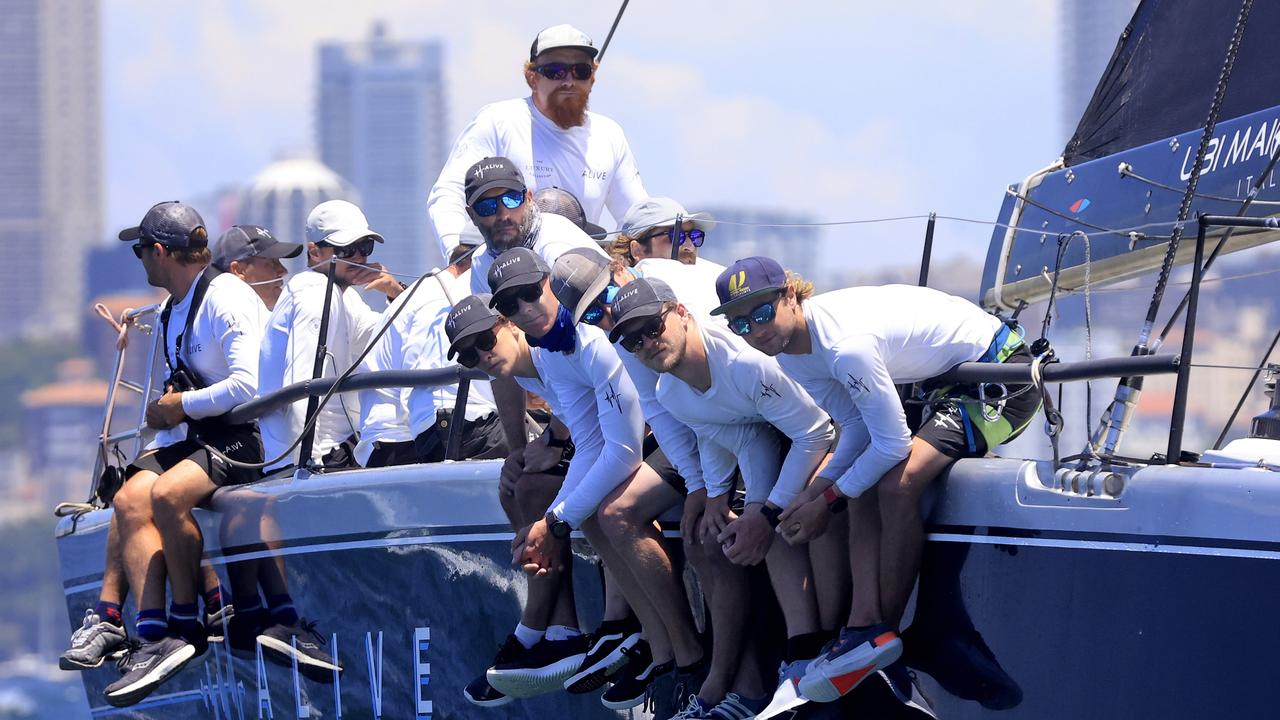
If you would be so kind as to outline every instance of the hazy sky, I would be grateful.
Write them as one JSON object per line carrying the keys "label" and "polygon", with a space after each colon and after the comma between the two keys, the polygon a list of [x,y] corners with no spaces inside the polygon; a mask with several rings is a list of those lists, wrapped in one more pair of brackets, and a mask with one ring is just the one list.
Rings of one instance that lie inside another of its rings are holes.
{"label": "hazy sky", "polygon": [[[650,193],[674,196],[695,211],[701,204],[756,206],[800,210],[826,221],[938,213],[994,220],[1004,187],[1057,157],[1066,140],[1059,118],[1055,3],[965,0],[898,3],[632,1],[604,61],[591,108],[613,117],[624,126]],[[618,6],[613,2],[429,2],[425,0],[380,0],[363,3],[281,0],[176,3],[157,0],[103,0],[107,229],[135,223],[153,201],[184,198],[245,181],[285,150],[313,147],[317,43],[364,38],[373,19],[385,19],[393,38],[439,38],[445,47],[450,136],[484,103],[526,94],[520,69],[534,34],[547,25],[571,21],[602,43]],[[923,222],[836,228],[827,232],[827,255],[870,266],[916,260]],[[939,227],[937,257],[982,257],[991,229],[945,222]]]}

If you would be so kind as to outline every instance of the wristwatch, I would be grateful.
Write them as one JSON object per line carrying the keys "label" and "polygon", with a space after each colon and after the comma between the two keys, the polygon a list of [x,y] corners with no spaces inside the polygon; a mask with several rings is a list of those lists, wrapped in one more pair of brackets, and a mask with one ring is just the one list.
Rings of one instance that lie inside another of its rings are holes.
{"label": "wristwatch", "polygon": [[834,485],[827,487],[823,492],[822,496],[826,502],[830,513],[839,513],[845,510],[847,506],[847,498],[837,493]]}
{"label": "wristwatch", "polygon": [[780,523],[780,514],[782,513],[783,509],[779,507],[772,507],[766,504],[761,506],[761,512],[770,524],[770,527],[776,529]]}
{"label": "wristwatch", "polygon": [[553,510],[546,513],[545,519],[548,524],[551,534],[558,539],[565,539],[569,537],[572,529],[569,523],[557,517]]}

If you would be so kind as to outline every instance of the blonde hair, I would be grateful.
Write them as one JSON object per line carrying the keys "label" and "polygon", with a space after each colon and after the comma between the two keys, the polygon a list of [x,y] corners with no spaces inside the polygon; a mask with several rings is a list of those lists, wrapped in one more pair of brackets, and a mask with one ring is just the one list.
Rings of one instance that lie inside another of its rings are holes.
{"label": "blonde hair", "polygon": [[813,283],[803,279],[799,274],[787,270],[785,288],[793,294],[798,305],[802,303],[814,294],[814,287]]}
{"label": "blonde hair", "polygon": [[207,246],[195,248],[173,248],[165,247],[176,262],[182,265],[208,265],[211,261],[211,253]]}
{"label": "blonde hair", "polygon": [[608,254],[616,261],[626,267],[630,267],[636,265],[636,260],[632,254],[630,247],[632,240],[629,236],[619,233],[610,243],[607,249]]}

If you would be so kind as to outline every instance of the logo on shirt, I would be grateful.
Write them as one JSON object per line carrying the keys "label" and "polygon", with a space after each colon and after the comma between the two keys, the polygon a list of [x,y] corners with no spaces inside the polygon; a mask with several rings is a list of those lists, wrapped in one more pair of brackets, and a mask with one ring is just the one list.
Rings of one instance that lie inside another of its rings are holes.
{"label": "logo on shirt", "polygon": [[750,288],[746,281],[746,276],[745,269],[733,275],[729,278],[728,285],[729,295],[732,297],[745,293],[750,292]]}
{"label": "logo on shirt", "polygon": [[589,168],[584,168],[582,172],[582,177],[603,182],[607,177],[607,171],[594,171]]}
{"label": "logo on shirt", "polygon": [[608,391],[605,393],[604,398],[610,406],[616,408],[620,413],[622,412],[620,396],[609,382]]}
{"label": "logo on shirt", "polygon": [[948,409],[942,413],[936,414],[934,418],[934,424],[938,427],[951,430],[960,430],[960,425],[952,413],[952,409]]}
{"label": "logo on shirt", "polygon": [[761,381],[761,397],[774,397],[781,398],[780,394],[776,389],[773,384],[767,384]]}
{"label": "logo on shirt", "polygon": [[846,383],[851,392],[869,392],[869,387],[860,377],[856,378],[850,373],[847,374],[848,379]]}

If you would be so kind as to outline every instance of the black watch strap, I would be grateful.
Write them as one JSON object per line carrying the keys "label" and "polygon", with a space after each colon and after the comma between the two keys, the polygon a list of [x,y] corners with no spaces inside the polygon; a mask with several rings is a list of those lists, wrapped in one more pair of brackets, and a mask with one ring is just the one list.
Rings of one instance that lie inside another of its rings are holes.
{"label": "black watch strap", "polygon": [[771,527],[776,529],[780,523],[780,516],[783,510],[781,507],[772,507],[766,504],[761,507],[761,512],[768,521]]}
{"label": "black watch strap", "polygon": [[565,521],[557,517],[553,511],[547,511],[545,518],[552,535],[558,539],[564,539],[569,537],[572,529],[570,525]]}

